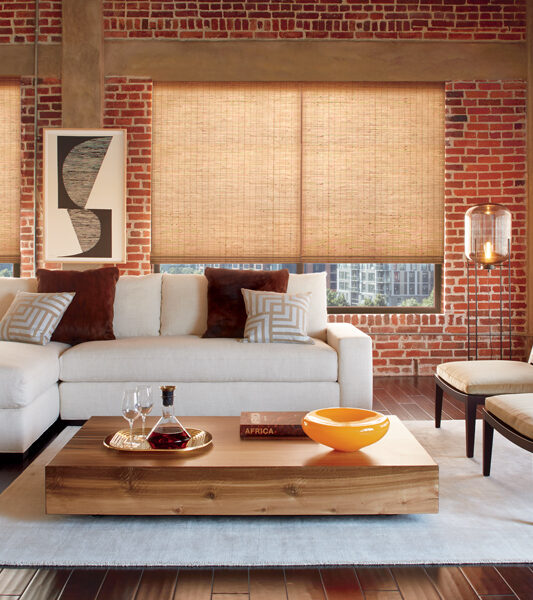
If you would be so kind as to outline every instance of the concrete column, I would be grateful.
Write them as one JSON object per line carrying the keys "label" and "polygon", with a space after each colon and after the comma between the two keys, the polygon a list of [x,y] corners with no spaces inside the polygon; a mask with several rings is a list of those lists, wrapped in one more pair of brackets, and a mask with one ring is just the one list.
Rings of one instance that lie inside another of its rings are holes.
{"label": "concrete column", "polygon": [[103,108],[103,44],[104,40],[103,25],[102,0],[63,0],[62,51],[62,100],[63,128],[97,128],[102,126]]}

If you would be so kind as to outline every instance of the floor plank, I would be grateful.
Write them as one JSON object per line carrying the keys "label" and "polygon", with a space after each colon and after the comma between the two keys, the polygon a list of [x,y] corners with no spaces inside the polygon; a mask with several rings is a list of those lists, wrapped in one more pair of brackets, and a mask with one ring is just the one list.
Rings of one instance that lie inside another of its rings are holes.
{"label": "floor plank", "polygon": [[466,578],[458,567],[427,567],[426,571],[440,594],[443,600],[479,600],[477,595]]}
{"label": "floor plank", "polygon": [[152,570],[147,570],[143,571],[135,600],[172,600],[174,594],[178,572],[177,569],[156,569]]}
{"label": "floor plank", "polygon": [[325,568],[320,571],[324,588],[327,596],[327,600],[363,600],[364,596],[357,578],[355,572],[354,568]]}
{"label": "floor plank", "polygon": [[476,592],[480,595],[513,595],[512,591],[501,576],[497,570],[493,567],[486,566],[482,567],[474,566],[464,567],[460,568]]}
{"label": "floor plank", "polygon": [[17,596],[22,594],[35,574],[37,569],[17,569],[5,568],[0,573],[0,595],[13,595]]}
{"label": "floor plank", "polygon": [[213,594],[242,593],[249,594],[249,587],[248,570],[244,569],[215,569],[213,583]]}
{"label": "floor plank", "polygon": [[106,573],[106,569],[74,569],[60,596],[60,600],[94,600],[101,586]]}
{"label": "floor plank", "polygon": [[248,593],[242,594],[241,593],[235,594],[230,594],[224,593],[226,594],[213,594],[211,597],[212,600],[249,600],[250,597]]}
{"label": "floor plank", "polygon": [[516,600],[517,596],[513,594],[511,595],[481,595],[480,598],[482,600]]}
{"label": "floor plank", "polygon": [[176,588],[174,595],[174,600],[210,600],[212,591],[213,581],[213,569],[183,570],[179,570]]}
{"label": "floor plank", "polygon": [[96,600],[133,600],[137,591],[142,573],[142,570],[134,570],[124,569],[118,570],[109,570],[106,575],[102,585],[95,599]]}
{"label": "floor plank", "polygon": [[429,578],[425,570],[419,567],[397,567],[392,569],[392,573],[398,585],[399,590],[404,600],[440,600],[440,597],[435,587]]}
{"label": "floor plank", "polygon": [[61,593],[71,574],[71,570],[47,569],[39,569],[35,576],[30,583],[23,594],[20,598],[22,600],[56,600]]}
{"label": "floor plank", "polygon": [[365,567],[359,567],[355,570],[361,586],[366,595],[366,591],[397,591],[398,587],[392,575],[391,571],[387,568]]}
{"label": "floor plank", "polygon": [[497,567],[497,569],[512,590],[520,600],[533,600],[533,572],[527,567]]}
{"label": "floor plank", "polygon": [[396,591],[369,591],[365,593],[365,600],[402,600],[402,597],[400,593]]}
{"label": "floor plank", "polygon": [[285,571],[287,590],[287,600],[326,600],[326,597],[319,571],[316,569],[286,569]]}
{"label": "floor plank", "polygon": [[251,569],[249,574],[250,594],[250,600],[286,600],[287,596],[285,581],[285,577],[283,569]]}

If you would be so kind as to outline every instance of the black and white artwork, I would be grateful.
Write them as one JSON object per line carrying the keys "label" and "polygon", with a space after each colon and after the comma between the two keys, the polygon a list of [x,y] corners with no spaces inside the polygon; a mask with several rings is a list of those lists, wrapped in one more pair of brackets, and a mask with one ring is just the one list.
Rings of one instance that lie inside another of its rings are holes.
{"label": "black and white artwork", "polygon": [[57,262],[125,262],[125,130],[82,130],[48,129],[44,131],[45,141],[44,163],[45,185],[45,260]]}

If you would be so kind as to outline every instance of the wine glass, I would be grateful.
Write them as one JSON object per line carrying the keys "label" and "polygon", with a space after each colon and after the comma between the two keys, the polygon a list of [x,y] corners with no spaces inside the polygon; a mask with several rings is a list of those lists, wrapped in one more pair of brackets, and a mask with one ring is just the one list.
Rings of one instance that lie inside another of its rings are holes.
{"label": "wine glass", "polygon": [[137,391],[136,389],[126,389],[123,394],[122,403],[122,413],[125,419],[129,422],[130,432],[130,446],[134,447],[133,438],[133,421],[139,417],[139,409]]}
{"label": "wine glass", "polygon": [[153,407],[153,398],[152,387],[147,385],[141,385],[137,387],[138,402],[139,412],[142,419],[142,437],[146,440],[145,429],[145,424],[146,418],[151,411]]}

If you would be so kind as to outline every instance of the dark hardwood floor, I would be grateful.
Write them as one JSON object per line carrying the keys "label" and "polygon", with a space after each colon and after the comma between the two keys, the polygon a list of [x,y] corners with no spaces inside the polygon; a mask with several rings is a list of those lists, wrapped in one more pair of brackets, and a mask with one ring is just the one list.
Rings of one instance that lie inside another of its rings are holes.
{"label": "dark hardwood floor", "polygon": [[[459,566],[359,567],[292,569],[145,569],[6,569],[0,570],[0,600],[306,600],[533,600],[533,570],[529,564],[513,566]],[[405,420],[432,419],[434,386],[431,377],[383,377],[374,379],[374,408],[388,414],[394,414]],[[2,465],[0,469],[0,492],[19,474],[26,465]],[[442,419],[463,419],[462,404],[445,396]]]}

